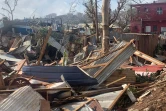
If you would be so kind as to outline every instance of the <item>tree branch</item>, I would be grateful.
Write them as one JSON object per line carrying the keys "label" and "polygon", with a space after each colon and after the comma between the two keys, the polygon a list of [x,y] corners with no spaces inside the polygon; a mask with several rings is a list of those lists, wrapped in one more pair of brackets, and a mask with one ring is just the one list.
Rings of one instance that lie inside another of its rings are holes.
{"label": "tree branch", "polygon": [[[11,14],[10,15],[13,21],[13,13],[17,5],[18,1],[19,0],[14,0],[14,5],[12,10],[12,8],[10,4],[9,5],[9,0],[6,0],[4,1],[8,8],[6,9],[7,8],[3,8],[1,9],[9,13],[7,14]],[[9,18],[10,18],[10,17],[9,16]]]}
{"label": "tree branch", "polygon": [[82,4],[85,6],[86,10],[85,12],[88,18],[90,18],[93,23],[93,27],[95,28],[96,27],[95,24],[95,20],[96,20],[95,16],[96,14],[95,10],[96,6],[95,8],[95,2],[92,0],[88,0],[90,1]]}
{"label": "tree branch", "polygon": [[1,13],[0,13],[2,16],[7,17],[5,14]]}
{"label": "tree branch", "polygon": [[2,10],[6,11],[11,14],[12,13],[8,10],[2,7]]}
{"label": "tree branch", "polygon": [[[117,9],[113,12],[113,16],[111,13],[110,15],[110,25],[114,23],[117,19],[121,10],[124,8],[124,4],[125,5],[127,0],[120,0],[122,1],[118,2],[118,6]],[[111,12],[111,8],[110,11]]]}
{"label": "tree branch", "polygon": [[13,12],[15,9],[15,8],[17,5],[18,0],[15,0],[14,6],[12,10]]}
{"label": "tree branch", "polygon": [[[5,4],[9,7],[10,11],[11,14],[12,11],[10,4],[9,6],[9,1],[7,0],[5,0]],[[6,10],[7,10],[7,9],[6,8]]]}

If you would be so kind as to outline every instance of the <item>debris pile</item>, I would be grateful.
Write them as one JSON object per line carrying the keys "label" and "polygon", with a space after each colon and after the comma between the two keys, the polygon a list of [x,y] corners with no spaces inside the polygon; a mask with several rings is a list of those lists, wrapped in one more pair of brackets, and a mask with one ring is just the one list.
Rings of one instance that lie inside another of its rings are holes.
{"label": "debris pile", "polygon": [[[137,50],[133,40],[128,41],[115,41],[106,53],[103,53],[101,49],[89,41],[85,44],[86,39],[92,37],[88,35],[84,37],[83,43],[77,42],[82,38],[75,34],[63,34],[59,32],[53,32],[51,27],[45,32],[45,30],[34,29],[37,31],[32,34],[22,35],[13,35],[13,33],[8,37],[1,36],[2,44],[1,42],[0,65],[0,110],[3,111],[44,111],[51,111],[49,110],[58,111],[87,111],[92,110],[99,111],[127,109],[127,107],[130,111],[135,110],[164,110],[165,106],[164,98],[165,94],[165,72],[163,71],[166,64],[142,52]],[[144,59],[147,63],[141,63],[139,59]],[[57,39],[63,36],[60,41]]]}
{"label": "debris pile", "polygon": [[139,101],[134,104],[135,105],[130,106],[128,110],[131,111],[137,111],[135,110],[140,111],[165,111],[166,109],[165,101],[166,99],[166,94],[165,87],[166,89],[165,82],[166,82],[165,79],[165,71],[163,71],[162,70],[161,75],[159,75],[157,80],[152,84],[150,84],[143,88],[144,92],[137,100]]}

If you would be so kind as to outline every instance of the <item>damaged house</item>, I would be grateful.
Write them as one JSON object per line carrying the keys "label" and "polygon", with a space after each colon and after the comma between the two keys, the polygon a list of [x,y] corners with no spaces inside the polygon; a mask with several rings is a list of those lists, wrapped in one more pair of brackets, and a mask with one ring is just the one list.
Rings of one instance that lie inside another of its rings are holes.
{"label": "damaged house", "polygon": [[164,34],[165,31],[166,33],[166,15],[165,17],[166,11],[166,1],[164,0],[160,0],[156,1],[152,2],[154,3],[138,4],[131,5],[131,14],[132,12],[130,27],[131,25],[130,29],[132,33],[142,33],[159,34]]}

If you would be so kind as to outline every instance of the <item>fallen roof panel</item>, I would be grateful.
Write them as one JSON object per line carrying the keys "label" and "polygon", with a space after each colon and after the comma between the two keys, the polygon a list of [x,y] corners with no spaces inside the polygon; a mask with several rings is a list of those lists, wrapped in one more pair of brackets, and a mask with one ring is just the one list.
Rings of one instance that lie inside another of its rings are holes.
{"label": "fallen roof panel", "polygon": [[97,99],[99,102],[101,106],[104,110],[107,110],[112,103],[113,103],[116,98],[121,92],[123,90],[118,90],[120,91],[110,92],[106,93],[95,96],[91,97]]}
{"label": "fallen roof panel", "polygon": [[0,103],[0,111],[39,111],[40,109],[40,100],[43,99],[44,99],[40,94],[35,91],[29,86],[24,86],[26,87],[22,87],[18,89],[14,92],[1,102]]}
{"label": "fallen roof panel", "polygon": [[[122,41],[122,42],[112,48],[111,49],[110,53],[107,55],[93,62],[86,66],[95,66],[95,65],[99,67],[91,68],[84,69],[86,72],[97,79],[99,83],[99,85],[103,83],[108,77],[110,77],[113,72],[123,63],[131,56],[133,55],[136,50],[135,46],[133,45],[132,40],[129,44],[129,42]],[[101,66],[99,65],[102,64]],[[112,50],[112,54],[111,52]],[[121,48],[122,47],[124,48]],[[118,49],[120,50],[117,50]]]}
{"label": "fallen roof panel", "polygon": [[94,78],[92,78],[85,73],[76,66],[24,66],[22,69],[24,75],[31,76],[32,76],[43,79],[43,81],[48,82],[58,82],[62,81],[61,79],[61,75],[63,75],[66,81],[72,86],[86,86],[98,84],[96,79]]}

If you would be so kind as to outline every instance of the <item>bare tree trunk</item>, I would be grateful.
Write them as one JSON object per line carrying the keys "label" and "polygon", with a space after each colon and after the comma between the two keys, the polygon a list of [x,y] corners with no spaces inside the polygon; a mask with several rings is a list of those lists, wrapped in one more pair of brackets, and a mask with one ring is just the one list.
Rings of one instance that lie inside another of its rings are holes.
{"label": "bare tree trunk", "polygon": [[93,24],[93,28],[96,29],[96,25],[95,20],[94,18],[92,22]]}
{"label": "bare tree trunk", "polygon": [[110,4],[110,0],[103,0],[102,3],[102,18],[103,32],[102,47],[103,52],[105,53],[109,47],[109,14]]}
{"label": "bare tree trunk", "polygon": [[96,41],[99,42],[98,33],[98,17],[97,4],[97,0],[95,0],[95,10],[96,8],[95,13],[96,11],[95,15],[96,17],[95,16],[96,20]]}
{"label": "bare tree trunk", "polygon": [[12,11],[11,16],[12,22],[13,20],[13,13]]}

